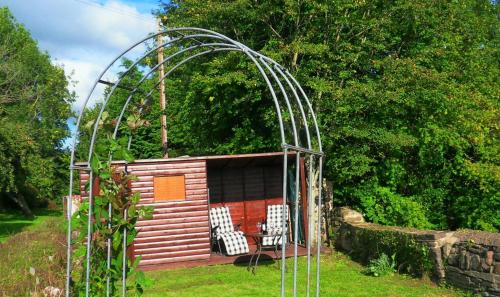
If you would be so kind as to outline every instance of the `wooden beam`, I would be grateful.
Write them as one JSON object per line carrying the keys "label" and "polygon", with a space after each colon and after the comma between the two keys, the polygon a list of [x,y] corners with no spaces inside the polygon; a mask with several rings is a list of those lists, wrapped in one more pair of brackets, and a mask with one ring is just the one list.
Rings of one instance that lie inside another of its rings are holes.
{"label": "wooden beam", "polygon": [[[157,53],[159,68],[159,86],[160,100],[161,120],[160,118],[161,124],[161,133],[162,149],[164,158],[168,158],[168,148],[167,127],[166,115],[165,113],[166,107],[165,84],[163,77],[164,75],[164,71],[163,60],[164,62],[163,53],[163,47],[159,47]],[[160,17],[157,21],[158,32],[161,32],[161,26],[162,26]],[[158,46],[163,43],[161,33],[157,37]]]}

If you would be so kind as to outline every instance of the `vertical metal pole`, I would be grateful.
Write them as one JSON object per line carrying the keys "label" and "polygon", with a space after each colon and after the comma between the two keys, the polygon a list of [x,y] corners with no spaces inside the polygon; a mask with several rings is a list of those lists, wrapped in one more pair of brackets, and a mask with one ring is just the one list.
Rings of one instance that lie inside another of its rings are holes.
{"label": "vertical metal pole", "polygon": [[295,194],[295,201],[294,224],[294,262],[293,285],[293,296],[296,296],[297,292],[297,277],[298,255],[298,231],[299,209],[299,189],[300,167],[300,154],[297,150],[296,155],[296,159]]}
{"label": "vertical metal pole", "polygon": [[[69,195],[67,203],[67,217],[68,221],[67,242],[67,263],[66,286],[66,297],[70,297],[70,291],[71,267],[72,269],[71,260],[71,255],[72,253],[71,248],[72,226],[72,204],[73,178],[73,174],[74,170],[72,167],[70,170]],[[70,166],[73,167],[73,162],[71,162]]]}
{"label": "vertical metal pole", "polygon": [[316,296],[319,297],[320,295],[320,261],[321,239],[321,229],[322,199],[322,170],[323,156],[320,156],[319,161],[319,178],[318,185],[319,183],[318,205],[318,210],[317,243],[317,261],[316,266],[317,264],[316,273]]}
{"label": "vertical metal pole", "polygon": [[312,234],[311,230],[312,210],[313,200],[312,191],[312,187],[314,183],[313,170],[313,155],[309,155],[309,172],[308,195],[307,211],[308,219],[308,227],[307,225],[308,230],[307,247],[307,268],[306,293],[306,297],[310,297],[310,281],[311,259],[311,248]]}
{"label": "vertical metal pole", "polygon": [[88,215],[87,238],[86,264],[86,297],[90,296],[89,295],[90,283],[90,264],[91,244],[93,228],[92,222],[92,218],[93,212],[92,214],[93,206],[93,181],[94,177],[93,175],[93,171],[90,171],[89,178],[89,200]]}
{"label": "vertical metal pole", "polygon": [[[281,245],[282,251],[281,284],[281,297],[285,297],[285,273],[286,267],[285,258],[286,260],[285,240],[283,240],[285,237],[286,219],[284,214],[282,217],[282,246]],[[287,194],[287,175],[288,153],[288,149],[284,148],[283,167],[283,210],[286,206]]]}
{"label": "vertical metal pole", "polygon": [[[109,297],[110,295],[110,278],[111,258],[111,248],[112,244],[111,237],[111,232],[110,233],[107,242],[107,271],[106,292],[106,296]],[[110,202],[108,205],[108,229],[110,232],[112,229],[112,206]]]}
{"label": "vertical metal pole", "polygon": [[[127,260],[127,227],[125,227],[123,231],[123,243],[122,272],[122,296],[125,297],[126,295],[126,280]],[[127,221],[128,217],[128,209],[124,209],[124,220]]]}

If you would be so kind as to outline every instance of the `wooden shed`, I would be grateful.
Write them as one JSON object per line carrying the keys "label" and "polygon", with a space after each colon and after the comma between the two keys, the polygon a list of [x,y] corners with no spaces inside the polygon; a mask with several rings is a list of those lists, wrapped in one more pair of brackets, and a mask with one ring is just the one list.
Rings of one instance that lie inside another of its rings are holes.
{"label": "wooden shed", "polygon": [[[140,204],[154,206],[153,219],[141,220],[137,223],[138,234],[133,245],[133,256],[143,256],[140,265],[143,269],[149,269],[217,263],[232,262],[231,257],[223,257],[212,252],[211,248],[209,214],[209,207],[228,206],[234,225],[240,225],[243,232],[257,232],[257,223],[265,219],[267,204],[281,204],[283,200],[282,180],[283,176],[283,152],[250,154],[139,160],[128,164],[117,160],[116,165],[139,178],[132,183],[132,191],[141,193]],[[82,197],[89,197],[84,188],[89,177],[87,172],[80,171],[80,184]],[[247,238],[251,251],[255,243],[251,238]],[[293,154],[288,158],[292,163],[294,159]],[[305,175],[301,174],[303,181]]]}

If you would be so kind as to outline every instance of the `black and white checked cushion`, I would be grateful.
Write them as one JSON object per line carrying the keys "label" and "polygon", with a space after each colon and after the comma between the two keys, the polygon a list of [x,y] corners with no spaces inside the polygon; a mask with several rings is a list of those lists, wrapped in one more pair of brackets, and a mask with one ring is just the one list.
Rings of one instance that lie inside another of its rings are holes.
{"label": "black and white checked cushion", "polygon": [[217,240],[221,238],[220,234],[231,232],[234,232],[234,228],[229,211],[228,207],[219,207],[217,208],[211,208],[210,211],[211,226],[213,230],[214,229],[217,236]]}
{"label": "black and white checked cushion", "polygon": [[217,208],[210,208],[210,214],[211,226],[215,231],[218,240],[222,240],[226,249],[226,253],[229,255],[234,255],[248,253],[249,249],[248,244],[246,238],[241,231],[234,231],[234,228],[229,211],[228,207],[221,207]]}
{"label": "black and white checked cushion", "polygon": [[[267,224],[266,228],[268,234],[281,234],[282,232],[283,207],[284,205],[268,205],[267,210],[267,219],[266,217]],[[278,236],[274,237],[263,237],[263,246],[271,245],[282,244],[282,239]],[[289,212],[288,205],[285,205],[285,214],[286,212],[285,222],[286,226],[288,224]],[[287,239],[285,235],[284,239],[286,244]],[[285,233],[287,231],[285,228]]]}
{"label": "black and white checked cushion", "polygon": [[249,249],[247,241],[245,237],[241,231],[237,231],[235,232],[230,232],[221,234],[221,237],[225,247],[226,247],[226,253],[229,255],[233,255],[244,254],[249,252]]}

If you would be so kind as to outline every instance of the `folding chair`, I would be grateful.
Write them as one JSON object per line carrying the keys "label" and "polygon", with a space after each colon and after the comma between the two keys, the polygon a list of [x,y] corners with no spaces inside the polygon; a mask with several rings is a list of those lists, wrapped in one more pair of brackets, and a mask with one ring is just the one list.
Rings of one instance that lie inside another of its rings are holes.
{"label": "folding chair", "polygon": [[229,210],[227,207],[220,207],[216,208],[210,208],[210,219],[212,231],[212,238],[217,244],[221,253],[222,251],[220,243],[222,241],[224,245],[225,249],[227,255],[233,255],[244,254],[249,252],[249,247],[246,238],[241,231],[236,231],[233,225]]}
{"label": "folding chair", "polygon": [[[282,234],[282,229],[283,209],[283,205],[267,205],[266,224],[264,228],[268,234]],[[272,246],[281,245],[283,239],[280,235],[275,237],[264,237],[262,244],[264,246]],[[286,235],[288,231],[288,227],[289,211],[288,205],[285,205],[286,220],[285,229],[285,233]],[[287,241],[287,235],[284,236],[285,245]]]}

